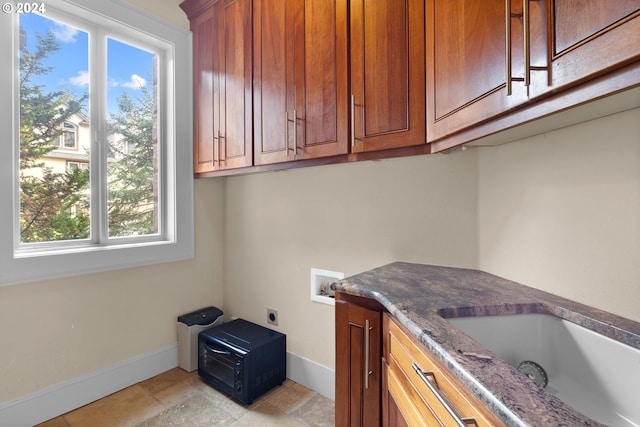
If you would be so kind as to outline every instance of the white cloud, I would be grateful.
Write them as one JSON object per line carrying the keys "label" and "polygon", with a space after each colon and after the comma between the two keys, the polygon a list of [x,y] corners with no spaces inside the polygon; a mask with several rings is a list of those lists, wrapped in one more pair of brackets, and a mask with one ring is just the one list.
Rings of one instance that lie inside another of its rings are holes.
{"label": "white cloud", "polygon": [[130,89],[137,90],[142,88],[146,86],[146,80],[140,76],[136,74],[132,74],[129,81],[127,82],[121,82],[119,85],[122,87]]}
{"label": "white cloud", "polygon": [[52,30],[57,40],[64,43],[73,43],[76,41],[76,37],[78,30],[58,22],[54,22]]}
{"label": "white cloud", "polygon": [[69,78],[69,81],[72,85],[77,86],[84,87],[82,86],[87,86],[89,82],[89,75],[88,71],[79,71],[77,76]]}

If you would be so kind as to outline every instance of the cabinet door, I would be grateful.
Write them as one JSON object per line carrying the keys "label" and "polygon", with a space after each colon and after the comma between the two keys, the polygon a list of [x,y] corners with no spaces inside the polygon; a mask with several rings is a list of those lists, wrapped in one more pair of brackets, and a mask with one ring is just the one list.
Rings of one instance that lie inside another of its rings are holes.
{"label": "cabinet door", "polygon": [[352,125],[351,134],[351,152],[361,152],[416,145],[425,144],[425,101],[424,0],[352,0],[350,4],[351,94]]}
{"label": "cabinet door", "polygon": [[[531,71],[531,97],[536,97],[551,91],[557,91],[605,73],[640,59],[640,0],[557,0],[546,2],[541,2],[542,10],[532,10],[531,19],[532,49],[542,50],[535,45],[539,42],[544,42],[543,48],[547,48],[550,66],[549,70],[543,67],[537,70],[535,61],[544,62],[540,59],[532,58],[533,71]],[[536,37],[537,27],[535,20],[542,21],[548,16],[548,21],[542,23],[544,29],[549,26],[549,31],[543,31],[542,36],[551,35],[550,43],[545,37]]]}
{"label": "cabinet door", "polygon": [[293,115],[295,98],[294,73],[294,59],[296,39],[296,20],[301,18],[298,8],[301,2],[297,0],[255,0],[254,5],[254,73],[253,96],[254,114],[254,155],[255,164],[265,164],[293,160],[293,147],[289,147],[289,115]]}
{"label": "cabinet door", "polygon": [[346,3],[338,1],[320,0],[255,0],[254,5],[254,146],[255,164],[263,164],[345,154],[348,146],[347,51]]}
{"label": "cabinet door", "polygon": [[304,45],[296,44],[296,56],[296,71],[296,116],[289,135],[295,137],[292,146],[296,146],[296,159],[304,159],[346,154],[348,150],[349,103],[348,98],[348,45],[347,2],[343,0],[304,0]]}
{"label": "cabinet door", "polygon": [[349,302],[336,300],[335,312],[336,324],[336,426],[379,426],[381,419],[381,313]]}
{"label": "cabinet door", "polygon": [[221,55],[220,92],[220,169],[228,169],[252,165],[252,40],[252,0],[220,0],[223,10],[218,43]]}
{"label": "cabinet door", "polygon": [[[483,122],[527,101],[527,94],[523,85],[514,84],[510,95],[507,90],[507,57],[511,55],[511,76],[522,77],[524,72],[523,58],[522,21],[516,18],[509,19],[511,39],[507,45],[506,0],[467,1],[463,0],[426,0],[427,38],[426,48],[427,64],[427,141],[432,142],[475,124]],[[512,1],[514,15],[522,11],[522,1]]]}
{"label": "cabinet door", "polygon": [[215,39],[214,32],[214,11],[211,6],[199,15],[191,19],[190,26],[193,33],[193,41],[194,63],[193,69],[194,75],[194,129],[193,133],[194,143],[194,173],[210,172],[218,169],[218,150],[216,130],[214,126],[214,114],[218,113],[218,105],[214,105],[214,51],[211,46]]}

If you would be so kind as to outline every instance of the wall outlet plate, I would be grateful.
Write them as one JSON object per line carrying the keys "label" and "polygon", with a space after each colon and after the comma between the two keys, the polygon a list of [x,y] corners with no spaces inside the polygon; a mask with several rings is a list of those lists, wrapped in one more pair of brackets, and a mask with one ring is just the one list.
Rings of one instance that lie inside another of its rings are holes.
{"label": "wall outlet plate", "polygon": [[278,326],[278,311],[270,308],[267,308],[267,322],[272,325],[277,326]]}
{"label": "wall outlet plate", "polygon": [[335,305],[334,292],[329,289],[330,282],[331,283],[344,278],[344,273],[314,268],[311,268],[310,277],[310,295],[312,301],[331,305]]}

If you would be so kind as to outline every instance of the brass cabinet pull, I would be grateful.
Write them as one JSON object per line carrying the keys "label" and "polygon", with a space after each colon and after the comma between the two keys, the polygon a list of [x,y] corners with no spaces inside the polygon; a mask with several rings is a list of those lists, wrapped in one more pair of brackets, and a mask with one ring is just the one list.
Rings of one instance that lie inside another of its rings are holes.
{"label": "brass cabinet pull", "polygon": [[427,386],[432,393],[453,419],[458,427],[466,427],[470,425],[477,425],[477,424],[474,418],[464,418],[459,415],[455,409],[451,406],[446,397],[442,395],[438,387],[432,383],[433,382],[426,377],[431,376],[435,378],[434,374],[430,372],[425,373],[416,363],[412,363],[412,367],[417,374]]}

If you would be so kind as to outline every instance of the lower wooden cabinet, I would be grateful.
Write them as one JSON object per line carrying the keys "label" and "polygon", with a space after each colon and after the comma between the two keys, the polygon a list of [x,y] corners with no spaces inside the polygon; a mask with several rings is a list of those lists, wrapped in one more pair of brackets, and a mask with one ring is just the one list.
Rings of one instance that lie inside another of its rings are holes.
{"label": "lower wooden cabinet", "polygon": [[335,309],[336,331],[336,374],[335,423],[337,427],[374,426],[395,427],[451,426],[502,427],[506,425],[490,411],[458,380],[429,351],[374,300],[337,292]]}
{"label": "lower wooden cabinet", "polygon": [[372,300],[340,293],[336,293],[335,315],[336,327],[336,398],[335,402],[336,426],[353,427],[363,426],[368,427],[381,425],[381,340],[382,332],[381,313],[382,307]]}
{"label": "lower wooden cabinet", "polygon": [[493,414],[455,378],[449,373],[447,369],[412,336],[407,333],[391,316],[385,313],[383,317],[383,341],[387,391],[387,405],[383,409],[383,419],[387,421],[388,426],[475,426],[482,427],[505,425]]}

